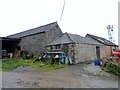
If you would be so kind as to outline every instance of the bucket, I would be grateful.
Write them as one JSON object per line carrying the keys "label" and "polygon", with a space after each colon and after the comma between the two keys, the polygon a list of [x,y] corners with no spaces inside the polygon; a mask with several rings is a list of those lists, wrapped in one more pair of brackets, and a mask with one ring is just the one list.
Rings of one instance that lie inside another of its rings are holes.
{"label": "bucket", "polygon": [[94,61],[94,65],[96,66],[100,66],[101,65],[100,61]]}

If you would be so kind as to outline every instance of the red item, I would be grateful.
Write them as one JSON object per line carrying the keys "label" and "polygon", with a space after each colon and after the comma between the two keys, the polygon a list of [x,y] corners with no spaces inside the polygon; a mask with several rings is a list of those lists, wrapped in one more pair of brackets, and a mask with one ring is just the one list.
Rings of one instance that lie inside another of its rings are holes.
{"label": "red item", "polygon": [[120,56],[120,52],[113,52],[112,55],[119,56]]}
{"label": "red item", "polygon": [[118,60],[114,60],[114,62],[118,62]]}

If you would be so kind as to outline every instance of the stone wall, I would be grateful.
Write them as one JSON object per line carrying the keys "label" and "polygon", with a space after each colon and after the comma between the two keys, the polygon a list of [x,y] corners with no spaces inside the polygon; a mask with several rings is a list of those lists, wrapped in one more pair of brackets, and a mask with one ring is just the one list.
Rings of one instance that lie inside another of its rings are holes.
{"label": "stone wall", "polygon": [[[47,47],[48,52],[49,51],[61,51],[66,52],[64,53],[71,55],[69,56],[73,56],[74,48],[73,44],[57,44],[60,45],[60,48],[57,49],[54,47],[58,45],[52,45]],[[52,46],[52,50],[51,49]]]}
{"label": "stone wall", "polygon": [[75,51],[74,46],[75,48],[74,44],[69,44],[69,49],[68,53],[72,61],[76,60],[75,59]]}
{"label": "stone wall", "polygon": [[[104,48],[107,47],[103,45],[101,46],[100,47],[100,58],[103,58],[107,56],[106,51],[108,48]],[[108,49],[108,51],[109,51],[109,50]]]}
{"label": "stone wall", "polygon": [[43,33],[41,33],[29,36],[24,37],[21,39],[20,44],[22,50],[26,50],[30,53],[40,53],[44,51],[45,51],[46,41],[46,39],[45,32]]}
{"label": "stone wall", "polygon": [[[71,61],[72,59],[74,63],[74,59],[76,63],[85,62],[85,61],[89,61],[97,59],[96,50],[96,45],[81,44],[76,44],[72,43],[70,44],[61,44],[61,48],[57,49],[56,50],[54,45],[52,46],[51,46],[48,47],[48,51],[55,51],[59,50],[60,51],[64,51],[68,56],[69,54],[69,56],[71,59]],[[106,56],[105,51],[103,46],[99,46],[100,48],[100,58],[102,58]],[[51,47],[53,48],[51,49],[50,47]]]}
{"label": "stone wall", "polygon": [[[72,43],[70,44],[61,44],[61,48],[59,48],[60,51],[64,51],[68,56],[69,54],[69,56],[74,62],[74,59],[76,63],[82,62],[89,61],[97,59],[97,53],[96,48],[99,47],[100,49],[100,58],[107,57],[105,56],[110,56],[111,52],[111,47],[109,46],[99,45],[101,46],[95,45],[81,44],[76,44]],[[57,48],[56,50],[54,44],[53,46],[49,46],[48,49],[48,51],[50,51],[53,50],[51,51],[58,50]],[[52,47],[52,49],[49,48]]]}
{"label": "stone wall", "polygon": [[75,44],[75,59],[76,63],[83,62],[90,60],[93,60],[97,58],[96,55],[96,46],[95,45],[81,44]]}
{"label": "stone wall", "polygon": [[58,25],[56,25],[52,27],[51,26],[50,30],[44,31],[46,32],[38,33],[33,35],[27,36],[22,38],[19,44],[20,45],[22,50],[27,50],[30,54],[33,53],[39,54],[43,52],[46,52],[46,48],[47,44],[54,40],[55,38],[62,34],[62,32]]}
{"label": "stone wall", "polygon": [[[71,45],[68,44],[60,44],[56,45],[52,45],[47,47],[47,50],[50,51],[62,51],[66,53],[67,54],[68,54],[70,50],[69,51],[69,46]],[[58,47],[61,47],[56,49],[56,48],[54,47],[59,46],[57,45],[61,45]]]}
{"label": "stone wall", "polygon": [[[69,44],[61,44],[61,48],[59,48],[59,52],[60,51],[64,51],[67,55],[69,55],[70,58],[74,61],[74,59],[76,63],[85,62],[85,61],[89,61],[97,59],[96,48],[97,45],[93,45],[83,44],[76,44],[73,43]],[[100,48],[100,58],[102,58],[106,56],[105,51],[103,46],[99,46]],[[55,48],[54,44],[53,46],[49,46],[48,49],[48,51],[57,51],[58,49],[55,49]],[[52,47],[52,49],[49,48]]]}
{"label": "stone wall", "polygon": [[[75,58],[74,55],[75,57],[74,44],[73,43],[69,44],[71,43],[67,44],[57,44],[61,46],[59,47],[61,48],[55,49],[55,46],[58,46],[56,45],[48,46],[47,49],[49,51],[62,51],[67,55],[65,56],[69,56],[69,57],[74,63]],[[52,46],[52,50],[51,48]]]}
{"label": "stone wall", "polygon": [[58,25],[54,25],[56,26],[50,28],[50,30],[46,32],[46,35],[47,39],[46,40],[47,44],[50,44],[55,38],[60,36],[61,34],[62,36],[62,32]]}

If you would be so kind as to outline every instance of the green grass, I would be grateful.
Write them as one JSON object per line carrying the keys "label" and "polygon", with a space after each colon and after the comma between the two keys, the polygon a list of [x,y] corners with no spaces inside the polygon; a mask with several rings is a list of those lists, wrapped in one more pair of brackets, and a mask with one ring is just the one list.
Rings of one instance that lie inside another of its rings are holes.
{"label": "green grass", "polygon": [[0,58],[0,71],[2,71],[2,60]]}
{"label": "green grass", "polygon": [[104,76],[101,74],[97,74],[95,75],[99,77],[100,76]]}
{"label": "green grass", "polygon": [[30,60],[16,59],[4,59],[6,60],[2,60],[2,66],[1,65],[0,67],[2,67],[2,72],[3,71],[9,71],[14,69],[20,66],[25,66],[23,67],[28,66],[30,66],[34,68],[39,70],[48,71],[55,70],[67,67],[67,65],[53,64],[50,63],[50,60],[47,60],[47,61],[43,63],[44,62],[33,62],[36,61],[32,59]]}

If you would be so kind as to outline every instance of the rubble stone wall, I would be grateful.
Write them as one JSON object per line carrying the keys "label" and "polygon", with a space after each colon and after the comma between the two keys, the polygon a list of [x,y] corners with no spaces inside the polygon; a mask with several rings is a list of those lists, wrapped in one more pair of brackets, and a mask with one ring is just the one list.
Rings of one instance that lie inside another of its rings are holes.
{"label": "rubble stone wall", "polygon": [[96,53],[96,46],[95,45],[81,44],[75,44],[75,59],[76,63],[83,62],[91,60],[95,60],[97,58]]}

